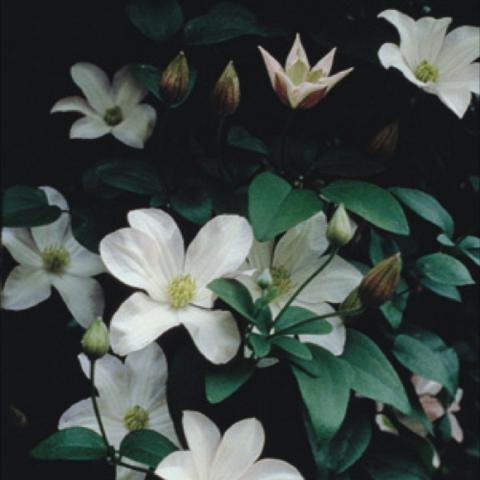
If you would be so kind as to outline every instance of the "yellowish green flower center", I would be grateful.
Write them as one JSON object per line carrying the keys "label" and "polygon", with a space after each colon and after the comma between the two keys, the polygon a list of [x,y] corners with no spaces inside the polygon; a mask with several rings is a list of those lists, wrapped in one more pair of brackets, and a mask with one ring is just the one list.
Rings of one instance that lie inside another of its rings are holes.
{"label": "yellowish green flower center", "polygon": [[294,85],[298,85],[302,83],[306,80],[310,70],[307,64],[306,64],[301,60],[297,60],[294,64],[289,67],[286,72],[288,76]]}
{"label": "yellowish green flower center", "polygon": [[70,260],[70,254],[64,247],[60,246],[48,246],[42,253],[42,257],[43,265],[45,270],[51,273],[58,274],[62,274],[65,268],[68,264]]}
{"label": "yellowish green flower center", "polygon": [[109,109],[105,112],[104,119],[105,123],[110,126],[115,126],[121,123],[123,119],[123,114],[121,108],[117,106],[116,106]]}
{"label": "yellowish green flower center", "polygon": [[149,415],[148,411],[137,405],[129,409],[128,409],[124,417],[124,423],[128,430],[132,431],[137,430],[143,429],[147,427],[149,422]]}
{"label": "yellowish green flower center", "polygon": [[292,289],[293,285],[291,280],[289,271],[283,266],[276,267],[271,267],[271,274],[273,279],[272,286],[277,292],[277,296],[281,296],[288,293]]}
{"label": "yellowish green flower center", "polygon": [[168,296],[171,306],[176,309],[183,308],[189,304],[193,299],[195,295],[197,286],[195,280],[188,274],[178,276],[172,280],[170,282],[168,286],[167,291]]}
{"label": "yellowish green flower center", "polygon": [[430,82],[436,82],[438,78],[438,74],[439,72],[436,66],[429,63],[424,59],[417,67],[415,71],[415,75],[417,79],[425,83]]}

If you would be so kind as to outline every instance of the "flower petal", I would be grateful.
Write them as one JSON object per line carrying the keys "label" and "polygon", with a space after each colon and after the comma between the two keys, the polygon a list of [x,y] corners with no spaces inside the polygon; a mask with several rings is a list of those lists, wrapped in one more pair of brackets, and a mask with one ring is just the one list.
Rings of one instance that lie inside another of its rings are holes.
{"label": "flower petal", "polygon": [[263,428],[260,422],[254,418],[250,418],[238,422],[231,426],[225,433],[218,448],[210,473],[209,480],[237,480],[243,476],[259,457],[263,449],[265,440],[265,436]]}
{"label": "flower petal", "polygon": [[391,43],[384,43],[378,51],[378,55],[381,63],[386,69],[393,67],[401,71],[404,76],[411,82],[420,87],[424,87],[425,83],[422,82],[416,78],[412,70],[405,60],[398,46]]}
{"label": "flower petal", "polygon": [[297,103],[296,103],[292,93],[295,87],[290,79],[285,72],[281,71],[275,74],[274,83],[274,89],[280,101],[285,105],[293,109],[297,108]]}
{"label": "flower petal", "polygon": [[112,88],[115,105],[120,106],[123,112],[127,113],[136,105],[140,103],[146,96],[148,92],[134,77],[131,71],[131,65],[127,65],[123,67],[114,75]]}
{"label": "flower petal", "polygon": [[112,133],[119,141],[133,148],[142,149],[146,140],[150,137],[156,122],[156,112],[154,108],[146,104],[141,104],[133,107],[130,111],[125,113],[126,117],[123,122],[113,128]]}
{"label": "flower petal", "polygon": [[30,231],[26,228],[3,228],[1,232],[1,240],[2,244],[9,252],[12,257],[19,263],[24,265],[38,268],[42,267],[42,259],[37,247],[34,242]]}
{"label": "flower petal", "polygon": [[47,299],[51,293],[51,286],[47,275],[43,270],[33,267],[21,265],[14,268],[8,277],[4,285],[1,296],[1,307],[8,310],[21,310],[30,308]]}
{"label": "flower petal", "polygon": [[297,86],[296,86],[289,91],[289,97],[292,108],[309,109],[316,105],[327,93],[327,86],[324,84],[305,82]]}
{"label": "flower petal", "polygon": [[176,432],[174,424],[171,417],[167,402],[166,396],[164,394],[164,398],[156,404],[150,407],[149,412],[149,416],[148,429],[156,431],[167,437],[173,443],[178,446],[180,445]]}
{"label": "flower petal", "polygon": [[112,275],[127,285],[147,291],[152,298],[161,301],[166,301],[166,289],[169,279],[168,272],[164,272],[162,268],[165,263],[162,259],[162,253],[151,237],[142,231],[131,228],[124,228],[107,235],[100,243],[100,254],[105,265]]}
{"label": "flower petal", "polygon": [[428,419],[433,422],[434,421],[441,417],[446,413],[444,408],[438,399],[429,395],[422,395],[419,399],[423,409]]}
{"label": "flower petal", "polygon": [[106,110],[115,106],[111,92],[110,82],[104,71],[91,63],[81,62],[71,66],[71,75],[73,80],[82,91],[93,109],[102,116],[105,114]]}
{"label": "flower petal", "polygon": [[299,61],[304,64],[305,64],[308,70],[310,69],[310,64],[304,48],[301,39],[299,32],[298,34],[297,32],[294,42],[288,55],[286,61],[285,66],[285,70],[288,71],[288,69],[294,65]]}
{"label": "flower petal", "polygon": [[353,67],[346,69],[339,72],[326,78],[324,81],[327,87],[327,91],[329,92],[334,86],[351,73],[354,69]]}
{"label": "flower petal", "polygon": [[183,419],[182,421],[184,433],[195,464],[197,474],[200,479],[209,478],[209,473],[218,447],[220,443],[221,435],[219,430],[215,424],[204,415],[198,412],[190,411],[183,412]]}
{"label": "flower petal", "polygon": [[416,392],[418,396],[428,395],[432,396],[436,396],[443,388],[441,384],[432,380],[426,379],[417,375],[412,375],[411,380],[414,386]]}
{"label": "flower petal", "polygon": [[332,68],[335,55],[337,49],[333,48],[322,58],[315,64],[311,70],[312,73],[317,72],[321,72],[322,76],[328,76]]}
{"label": "flower petal", "polygon": [[460,118],[463,118],[471,102],[471,93],[469,89],[464,88],[460,88],[446,84],[434,84],[430,86],[431,92],[436,94],[443,103],[456,115]]}
{"label": "flower petal", "polygon": [[119,308],[113,316],[110,326],[110,340],[112,348],[118,355],[126,355],[135,351],[140,350],[156,340],[161,335],[168,330],[179,325],[175,312],[164,305],[153,300],[143,293],[137,292],[130,296],[126,301],[121,304]]}
{"label": "flower petal", "polygon": [[101,119],[97,117],[82,117],[73,123],[70,130],[69,135],[69,139],[95,139],[103,136],[111,132],[112,129]]}
{"label": "flower petal", "polygon": [[215,364],[224,364],[231,360],[236,354],[240,345],[241,337],[235,319],[229,311],[213,310],[207,310],[191,306],[189,306],[183,309],[179,310],[179,319],[188,331],[200,353],[211,362]]}
{"label": "flower petal", "polygon": [[438,83],[438,90],[444,87],[454,89],[462,90],[475,93],[476,95],[480,94],[480,63],[476,62],[459,68],[454,72],[446,76],[440,76]]}
{"label": "flower petal", "polygon": [[476,60],[480,55],[480,28],[471,26],[463,26],[453,30],[446,35],[442,49],[438,56],[437,61],[440,73],[449,73],[465,66]]}
{"label": "flower petal", "polygon": [[274,241],[260,242],[253,238],[253,243],[247,258],[248,266],[257,270],[260,272],[272,266]]}
{"label": "flower petal", "polygon": [[102,289],[98,281],[87,277],[79,277],[65,273],[62,275],[50,275],[50,280],[52,284],[58,291],[70,312],[78,323],[86,329],[94,319],[100,316],[103,316],[105,303]]}
{"label": "flower petal", "polygon": [[304,478],[296,468],[284,461],[273,459],[262,459],[251,467],[239,480],[304,480]]}
{"label": "flower petal", "polygon": [[202,477],[198,476],[193,459],[192,453],[188,451],[176,451],[167,456],[158,466],[155,471],[155,474],[166,480],[198,480]]}
{"label": "flower petal", "polygon": [[97,420],[93,408],[92,401],[89,397],[88,399],[82,400],[73,405],[63,413],[59,421],[58,427],[60,430],[73,427],[80,427],[88,428],[97,432],[100,433]]}
{"label": "flower petal", "polygon": [[205,223],[187,249],[185,264],[185,272],[191,274],[196,281],[198,286],[204,286],[213,280],[234,272],[240,267],[245,260],[251,248],[253,240],[253,235],[251,227],[246,219],[237,215],[220,215]]}
{"label": "flower petal", "polygon": [[420,62],[425,60],[429,63],[436,64],[438,55],[442,47],[447,29],[453,19],[449,17],[438,19],[430,17],[423,17],[416,22],[417,28],[418,61]]}
{"label": "flower petal", "polygon": [[70,261],[66,268],[66,272],[74,275],[83,277],[92,276],[105,272],[106,269],[99,255],[92,252],[81,245],[74,237],[70,229],[68,229],[66,236],[64,246],[70,254]]}
{"label": "flower petal", "polygon": [[159,259],[161,263],[161,270],[167,279],[171,279],[183,272],[184,258],[185,254],[183,237],[176,223],[172,217],[162,210],[150,208],[131,211],[128,214],[128,222],[134,229],[139,230],[148,235],[154,241],[159,252],[160,252]]}
{"label": "flower petal", "polygon": [[[116,477],[115,475],[116,480],[145,480],[145,474],[141,472],[135,471],[127,467],[116,466]],[[129,464],[138,466],[146,468],[147,466],[138,462],[135,462],[129,459]]]}
{"label": "flower petal", "polygon": [[275,91],[275,80],[276,74],[280,72],[285,73],[282,67],[279,62],[264,49],[262,47],[258,46],[260,52],[264,61],[270,81]]}
{"label": "flower petal", "polygon": [[90,106],[85,99],[79,96],[69,96],[71,97],[66,97],[57,101],[50,111],[50,113],[61,112],[78,112],[83,114],[87,116],[95,117],[97,114]]}
{"label": "flower petal", "polygon": [[460,444],[463,440],[464,436],[463,431],[455,415],[448,413],[448,418],[450,422],[450,426],[451,430],[452,438]]}

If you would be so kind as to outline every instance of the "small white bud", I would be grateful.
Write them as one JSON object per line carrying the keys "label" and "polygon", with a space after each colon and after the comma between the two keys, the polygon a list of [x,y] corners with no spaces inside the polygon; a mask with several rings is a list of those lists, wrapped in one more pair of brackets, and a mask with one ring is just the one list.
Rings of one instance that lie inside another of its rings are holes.
{"label": "small white bud", "polygon": [[101,318],[99,317],[94,320],[90,326],[86,331],[81,341],[83,351],[90,360],[97,360],[107,354],[109,349],[109,335],[107,327]]}
{"label": "small white bud", "polygon": [[263,290],[270,288],[273,282],[273,278],[269,269],[267,268],[258,276],[257,281],[258,286]]}
{"label": "small white bud", "polygon": [[337,247],[342,247],[349,243],[354,234],[354,230],[352,224],[343,204],[340,204],[334,213],[327,227],[327,238],[331,245]]}

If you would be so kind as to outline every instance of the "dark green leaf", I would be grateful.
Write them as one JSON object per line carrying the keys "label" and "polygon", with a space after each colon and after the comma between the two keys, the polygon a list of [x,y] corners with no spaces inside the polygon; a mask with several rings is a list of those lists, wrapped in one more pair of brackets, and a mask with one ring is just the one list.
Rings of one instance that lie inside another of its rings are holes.
{"label": "dark green leaf", "polygon": [[399,328],[402,321],[404,312],[407,306],[409,295],[408,289],[408,285],[405,280],[401,278],[394,297],[389,301],[380,307],[380,310],[392,328],[395,329]]}
{"label": "dark green leaf", "polygon": [[424,466],[420,459],[412,453],[400,450],[395,453],[380,453],[375,455],[371,455],[365,463],[365,467],[371,477],[372,480],[430,480],[431,476]]}
{"label": "dark green leaf", "polygon": [[384,189],[371,183],[354,180],[339,180],[331,183],[326,187],[322,189],[322,194],[330,200],[336,203],[343,203],[347,209],[355,213],[374,225],[385,230],[402,235],[409,235],[409,226],[403,210],[401,206],[391,193]]}
{"label": "dark green leaf", "polygon": [[440,252],[438,253],[426,255],[417,260],[416,265],[419,272],[428,279],[441,284],[457,286],[472,284],[474,282],[468,270],[460,261],[449,255]]}
{"label": "dark green leaf", "polygon": [[272,343],[281,349],[292,355],[301,359],[308,360],[312,359],[312,354],[309,348],[298,340],[292,337],[284,336],[281,336],[273,338]]}
{"label": "dark green leaf", "polygon": [[324,319],[318,319],[318,314],[300,307],[288,307],[284,314],[275,322],[275,331],[281,331],[285,334],[318,334],[323,335],[331,333],[332,327],[330,323]]}
{"label": "dark green leaf", "polygon": [[80,427],[74,427],[58,431],[43,441],[31,451],[31,455],[35,458],[45,460],[95,460],[107,457],[107,448],[101,436],[92,430]]}
{"label": "dark green leaf", "polygon": [[454,247],[455,245],[455,243],[448,237],[443,233],[442,233],[437,236],[437,241],[441,244],[448,247]]}
{"label": "dark green leaf", "polygon": [[229,130],[227,139],[227,143],[232,146],[241,149],[253,152],[262,155],[268,155],[268,149],[264,142],[251,134],[243,127],[238,126],[234,126]]}
{"label": "dark green leaf", "polygon": [[250,345],[256,356],[260,358],[265,356],[269,354],[272,346],[271,341],[265,336],[254,333],[251,333],[248,337],[248,341]]}
{"label": "dark green leaf", "polygon": [[3,225],[6,227],[30,227],[48,224],[53,222],[61,215],[61,211],[57,206],[49,205],[46,195],[41,189],[25,186],[14,186],[9,188],[4,192],[3,197],[2,213]]}
{"label": "dark green leaf", "polygon": [[467,236],[458,243],[458,247],[466,256],[472,260],[475,264],[480,266],[480,238],[473,236]]}
{"label": "dark green leaf", "polygon": [[458,302],[461,302],[461,296],[459,291],[457,287],[443,284],[435,282],[428,278],[424,277],[419,280],[422,286],[434,293],[445,298]]}
{"label": "dark green leaf", "polygon": [[294,190],[288,182],[273,174],[266,172],[257,176],[249,186],[249,217],[257,240],[262,241],[270,240],[280,233],[307,219],[322,209],[322,202],[312,191],[304,190]]}
{"label": "dark green leaf", "polygon": [[186,219],[200,226],[206,223],[211,218],[213,211],[213,202],[211,197],[205,187],[198,182],[189,182],[192,183],[171,195],[170,200],[172,208]]}
{"label": "dark green leaf", "polygon": [[397,244],[392,238],[388,237],[384,237],[379,234],[372,228],[370,231],[370,244],[369,253],[370,259],[373,265],[375,265],[386,258],[391,256],[400,251],[400,250]]}
{"label": "dark green leaf", "polygon": [[91,212],[84,209],[75,208],[71,210],[72,214],[72,232],[77,241],[92,252],[98,253],[98,247],[99,241],[96,229],[95,221]]}
{"label": "dark green leaf", "polygon": [[124,437],[120,445],[120,454],[131,459],[154,468],[167,456],[178,449],[168,438],[155,431],[145,429],[133,431]]}

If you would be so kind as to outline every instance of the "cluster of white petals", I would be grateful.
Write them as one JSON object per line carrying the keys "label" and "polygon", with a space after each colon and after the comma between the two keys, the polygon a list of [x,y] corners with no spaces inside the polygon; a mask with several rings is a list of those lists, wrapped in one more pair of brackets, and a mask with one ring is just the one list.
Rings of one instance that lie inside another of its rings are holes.
{"label": "cluster of white petals", "polygon": [[464,26],[457,28],[446,34],[452,19],[447,17],[439,19],[424,17],[416,21],[410,17],[398,11],[390,9],[380,13],[379,17],[389,21],[398,31],[400,38],[400,46],[390,43],[383,44],[378,53],[381,62],[385,68],[395,67],[410,81],[425,91],[438,96],[441,101],[459,117],[463,117],[471,101],[471,93],[480,94],[480,62],[473,63],[480,55],[480,28],[471,26]]}
{"label": "cluster of white petals", "polygon": [[52,107],[51,112],[77,112],[85,115],[75,122],[70,129],[70,139],[95,139],[110,133],[121,142],[133,148],[143,148],[145,142],[151,134],[156,121],[156,110],[149,105],[140,103],[148,93],[134,78],[128,65],[119,70],[115,75],[111,84],[104,71],[90,63],[82,62],[71,66],[71,75],[74,82],[81,90],[86,98],[75,96],[67,97],[60,100]]}
{"label": "cluster of white petals", "polygon": [[[156,343],[127,356],[124,363],[112,355],[107,355],[96,361],[95,374],[95,384],[99,395],[97,399],[98,405],[109,443],[118,449],[123,438],[132,431],[139,429],[147,429],[157,431],[178,445],[178,441],[168,407],[166,388],[168,372],[167,363],[164,353]],[[82,427],[94,430],[100,435],[100,431],[93,407],[92,400],[88,398],[73,405],[60,417],[59,428]],[[119,466],[117,470],[117,480],[144,480],[145,474]],[[82,353],[78,359],[83,372],[89,379],[90,375],[90,360]]]}
{"label": "cluster of white petals", "polygon": [[285,68],[263,48],[258,47],[262,55],[273,88],[281,102],[293,109],[309,109],[319,103],[336,84],[350,73],[354,68],[347,69],[330,76],[336,49],[332,50],[312,67],[309,62],[299,34],[297,34],[295,40],[286,60]]}
{"label": "cluster of white petals", "polygon": [[101,257],[111,274],[127,285],[143,290],[135,293],[124,302],[114,315],[111,324],[111,346],[116,353],[124,355],[142,348],[156,340],[162,334],[175,326],[182,325],[187,329],[198,349],[207,359],[216,364],[226,363],[234,357],[240,345],[240,334],[234,318],[229,311],[212,310],[215,295],[206,287],[212,280],[234,273],[245,260],[253,242],[253,233],[247,220],[237,215],[220,215],[212,219],[203,226],[186,250],[181,232],[172,217],[162,210],[154,209],[142,209],[129,212],[128,217],[130,228],[124,228],[105,236],[100,245]]}
{"label": "cluster of white petals", "polygon": [[3,228],[1,236],[2,244],[19,264],[12,270],[5,283],[1,296],[2,307],[11,310],[23,310],[34,306],[50,297],[52,286],[58,291],[74,318],[85,328],[96,318],[103,315],[104,305],[104,296],[99,283],[91,277],[106,271],[100,256],[91,252],[82,246],[74,237],[72,233],[70,216],[65,198],[57,191],[50,187],[40,187],[46,195],[49,204],[59,207],[63,212],[54,223],[30,228]]}
{"label": "cluster of white petals", "polygon": [[[320,212],[286,232],[276,245],[273,241],[260,243],[255,241],[244,268],[245,273],[237,278],[249,289],[254,299],[260,298],[262,292],[257,282],[258,276],[266,269],[270,270],[274,286],[279,294],[269,304],[274,319],[291,296],[302,283],[328,259],[325,253],[329,245],[326,234],[327,230],[327,221],[324,213]],[[353,266],[336,254],[328,266],[309,283],[294,300],[292,305],[304,308],[321,315],[333,313],[334,309],[329,303],[341,303],[360,282],[363,275]],[[335,355],[342,355],[346,338],[345,328],[340,317],[335,316],[325,319],[332,325],[333,331],[326,335],[315,335],[303,334],[299,336],[301,340],[319,345]]]}
{"label": "cluster of white petals", "polygon": [[272,459],[264,459],[257,461],[263,451],[265,440],[265,434],[261,423],[253,418],[240,421],[231,426],[222,436],[215,424],[202,414],[190,411],[185,411],[183,417],[183,427],[189,450],[175,452],[166,457],[159,465],[155,472],[165,480],[303,480],[302,476],[297,469],[284,461]]}

